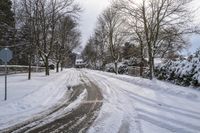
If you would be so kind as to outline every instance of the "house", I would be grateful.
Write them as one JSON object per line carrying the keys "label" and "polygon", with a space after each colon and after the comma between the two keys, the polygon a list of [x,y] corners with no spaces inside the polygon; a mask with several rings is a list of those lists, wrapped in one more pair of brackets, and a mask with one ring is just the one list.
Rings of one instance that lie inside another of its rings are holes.
{"label": "house", "polygon": [[84,68],[86,64],[83,60],[84,59],[77,58],[75,62],[75,67],[78,68]]}

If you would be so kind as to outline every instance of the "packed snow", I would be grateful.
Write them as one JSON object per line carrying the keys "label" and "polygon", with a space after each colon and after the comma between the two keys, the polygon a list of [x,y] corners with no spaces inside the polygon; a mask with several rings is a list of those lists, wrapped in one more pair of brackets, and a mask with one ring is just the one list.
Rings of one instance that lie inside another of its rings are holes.
{"label": "packed snow", "polygon": [[0,106],[0,129],[10,126],[30,118],[35,114],[39,113],[42,111],[46,110],[51,107],[67,99],[61,99],[66,95],[67,95],[69,90],[68,90],[67,86],[74,86],[80,84],[80,73],[74,69],[68,69],[61,73],[56,73],[52,72],[52,75],[48,77],[44,76],[44,73],[33,73],[32,78],[32,80],[27,80],[27,74],[23,74],[9,75],[8,78],[8,100],[4,102],[4,76],[0,76],[0,99],[1,97]]}
{"label": "packed snow", "polygon": [[104,102],[101,110],[98,117],[93,124],[88,133],[100,133],[104,132],[115,133],[117,132],[144,133],[200,133],[200,92],[190,88],[186,88],[155,80],[151,81],[146,79],[130,77],[130,76],[110,74],[110,73],[87,70],[84,70],[87,76],[100,87],[104,97]]}

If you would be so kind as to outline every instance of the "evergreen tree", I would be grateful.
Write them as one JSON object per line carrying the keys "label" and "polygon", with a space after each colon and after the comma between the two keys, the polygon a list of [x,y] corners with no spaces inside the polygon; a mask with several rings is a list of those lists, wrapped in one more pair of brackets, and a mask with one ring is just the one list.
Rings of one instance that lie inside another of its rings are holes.
{"label": "evergreen tree", "polygon": [[9,0],[0,0],[0,46],[10,45],[9,44],[11,43],[13,35],[15,21],[14,16],[14,14],[11,9],[12,7],[12,2]]}

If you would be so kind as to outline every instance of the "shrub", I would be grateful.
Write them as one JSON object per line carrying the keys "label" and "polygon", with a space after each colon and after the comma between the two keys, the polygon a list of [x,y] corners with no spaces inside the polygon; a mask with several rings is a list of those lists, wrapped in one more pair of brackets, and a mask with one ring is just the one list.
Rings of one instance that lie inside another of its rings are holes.
{"label": "shrub", "polygon": [[158,79],[163,80],[169,81],[179,85],[188,86],[200,86],[200,54],[199,50],[196,55],[195,53],[195,56],[190,56],[188,59],[175,61],[169,61],[163,64],[161,64],[155,67],[155,75]]}

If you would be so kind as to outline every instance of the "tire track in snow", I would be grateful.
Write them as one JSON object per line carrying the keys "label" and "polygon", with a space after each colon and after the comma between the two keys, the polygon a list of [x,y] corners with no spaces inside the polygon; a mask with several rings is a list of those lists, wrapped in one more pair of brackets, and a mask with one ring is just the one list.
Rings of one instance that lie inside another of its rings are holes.
{"label": "tire track in snow", "polygon": [[[90,80],[91,80],[98,85],[102,92],[104,99],[103,105],[99,115],[92,126],[93,128],[89,130],[89,133],[107,133],[105,132],[114,133],[133,133],[131,132],[138,133],[142,133],[140,122],[137,118],[138,118],[134,105],[130,103],[129,99],[127,99],[125,95],[118,90],[117,89],[118,87],[110,82],[104,77],[105,78],[99,78],[100,76],[95,74],[91,74],[86,72],[86,74]],[[108,111],[110,107],[111,111]],[[126,106],[123,105],[128,105]]]}
{"label": "tire track in snow", "polygon": [[185,130],[186,129],[180,128],[178,127],[173,124],[166,123],[162,121],[158,120],[156,120],[156,119],[146,115],[139,114],[139,116],[142,120],[152,123],[152,124],[162,128],[165,129],[169,130],[170,132],[177,133],[197,133],[197,132]]}
{"label": "tire track in snow", "polygon": [[[86,131],[95,119],[102,104],[102,98],[103,98],[97,86],[95,85],[91,82],[85,82],[86,80],[83,75],[79,75],[81,76],[83,81],[85,83],[81,85],[76,87],[73,87],[75,91],[73,96],[71,97],[70,101],[65,101],[65,103],[61,106],[57,107],[56,109],[52,110],[48,114],[38,117],[40,118],[30,120],[23,123],[7,129],[3,130],[0,131],[7,133],[13,132],[20,133],[25,133],[23,132],[31,133],[42,132],[40,133],[61,132],[77,132],[81,131],[82,132],[86,132]],[[77,100],[77,97],[83,93],[84,87],[87,91],[87,95],[86,99],[81,101],[77,107],[73,109],[65,111],[63,110],[67,109],[70,104]]]}
{"label": "tire track in snow", "polygon": [[[145,111],[141,109],[137,109],[139,118],[152,123],[152,124],[162,127],[162,128],[166,127],[166,129],[167,129],[174,132],[174,131],[182,133],[195,133],[199,131],[200,131],[200,126],[194,125],[191,124],[187,122],[183,122],[175,119],[173,119],[166,117],[160,115],[160,116],[146,111],[146,113],[144,113]],[[151,108],[153,108],[157,110],[162,110],[164,115],[166,111],[167,112],[174,114],[175,116],[178,115],[182,115],[182,117],[187,117],[191,119],[195,119],[199,121],[200,123],[200,113],[183,109],[177,108],[164,103],[161,103],[157,101],[146,98],[130,92],[123,88],[121,88],[127,95],[128,96],[132,97],[132,101],[135,102],[137,101],[138,102],[141,104],[145,104]],[[152,119],[156,117],[163,121],[160,121],[155,119]],[[149,117],[151,116],[155,116],[153,118]],[[160,123],[160,124],[156,123],[159,121]],[[173,126],[174,124],[178,126]],[[163,125],[161,126],[161,122]],[[193,129],[192,130],[192,131],[189,130]],[[144,117],[147,116],[146,118]],[[181,126],[180,128],[178,127]],[[124,81],[123,79],[122,81]],[[153,122],[154,120],[154,124]]]}
{"label": "tire track in snow", "polygon": [[140,96],[136,94],[131,93],[127,91],[123,91],[126,93],[128,94],[126,95],[130,95],[131,98],[139,102],[148,106],[150,106],[157,109],[163,110],[167,112],[173,113],[185,116],[195,119],[200,120],[200,114],[196,112],[186,110],[178,108],[178,109],[174,107],[164,103],[160,103],[150,99],[146,98],[142,96]]}
{"label": "tire track in snow", "polygon": [[180,125],[187,128],[193,129],[199,131],[200,131],[200,126],[193,125],[189,123],[175,119],[170,118],[163,115],[156,114],[151,112],[146,111],[142,109],[136,109],[139,113],[140,115],[144,115],[144,114],[154,117],[161,119],[165,121],[167,121],[171,123],[173,123],[177,125]]}
{"label": "tire track in snow", "polygon": [[144,81],[148,79],[143,79],[142,81],[138,81],[130,78],[124,77],[123,78],[120,74],[117,78],[117,76],[110,73],[101,72],[97,71],[96,73],[100,74],[101,75],[103,74],[109,77],[121,80],[125,82],[127,82],[131,84],[138,85],[136,86],[144,87],[144,88],[156,91],[160,91],[158,92],[169,94],[169,95],[181,97],[189,100],[196,101],[198,98],[199,97],[195,94],[190,92],[190,93],[180,90],[178,91],[174,90],[168,86],[163,86],[165,87],[157,85],[156,88],[154,85],[153,87],[151,83],[143,84],[143,80]]}
{"label": "tire track in snow", "polygon": [[[102,82],[106,82],[111,86],[110,89],[112,89],[115,85],[117,89],[117,91],[121,91],[122,94],[125,94],[126,97],[129,97],[133,104],[137,103],[136,106],[139,105],[143,108],[138,107],[136,108],[138,115],[138,119],[146,121],[164,129],[166,129],[171,132],[184,133],[197,133],[200,129],[200,125],[197,124],[200,123],[200,113],[190,110],[173,106],[174,105],[169,105],[165,103],[160,101],[156,101],[137,94],[132,91],[127,91],[126,86],[129,88],[132,86],[141,88],[138,84],[134,85],[134,82],[130,84],[129,82],[113,77],[105,78],[108,76],[102,75],[97,72],[98,74],[91,72],[94,77],[102,77],[98,80],[106,79]],[[181,116],[181,118],[188,120],[190,121],[187,121],[177,120],[176,116]],[[148,112],[148,110],[154,110],[158,112],[156,113]],[[124,84],[124,87],[116,85],[119,84]],[[144,104],[147,110],[146,111],[143,107]],[[145,91],[146,87],[141,90],[141,91]],[[159,92],[155,94],[159,95]],[[169,114],[165,116],[166,113]],[[162,113],[162,115],[158,114]],[[174,116],[174,118],[170,117]],[[189,122],[193,121],[193,123]],[[195,123],[194,125],[194,121],[196,121]]]}
{"label": "tire track in snow", "polygon": [[61,110],[67,106],[72,102],[76,100],[76,97],[80,95],[83,91],[79,86],[73,88],[76,88],[71,95],[71,97],[69,101],[68,100],[66,101],[62,101],[58,102],[63,104],[61,104],[57,106],[57,105],[53,107],[46,111],[44,111],[41,113],[35,116],[29,120],[23,122],[15,125],[11,127],[1,130],[0,131],[4,133],[14,132],[18,133],[16,132],[25,132],[25,131],[35,127],[40,124],[44,121],[45,121],[46,117],[48,120],[51,116],[51,118],[57,117],[56,116],[58,113],[58,111],[60,115],[60,110]]}

